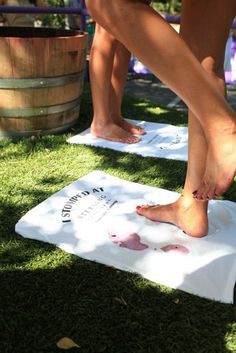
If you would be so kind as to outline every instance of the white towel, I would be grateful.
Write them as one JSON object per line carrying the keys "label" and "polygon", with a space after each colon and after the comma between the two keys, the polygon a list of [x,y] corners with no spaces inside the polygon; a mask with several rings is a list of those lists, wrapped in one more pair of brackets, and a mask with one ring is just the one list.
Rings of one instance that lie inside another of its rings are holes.
{"label": "white towel", "polygon": [[122,270],[138,273],[150,280],[174,288],[178,288],[189,293],[227,303],[233,303],[233,294],[236,277],[236,204],[229,201],[210,201],[209,206],[209,221],[210,225],[209,234],[203,238],[193,238],[185,234],[175,226],[167,223],[153,222],[136,214],[135,210],[136,206],[144,203],[163,204],[172,202],[179,197],[178,193],[139,184],[119,179],[100,171],[94,171],[76,181],[50,197],[23,216],[16,225],[16,232],[27,238],[35,239],[54,244],[65,251],[79,256],[83,258],[118,268]]}
{"label": "white towel", "polygon": [[134,144],[128,144],[110,141],[100,138],[93,137],[88,129],[72,137],[67,140],[68,143],[81,144],[107,148],[123,152],[135,153],[147,157],[149,156],[154,157],[164,158],[178,160],[187,161],[188,135],[188,127],[177,127],[173,125],[139,121],[127,119],[128,122],[145,128],[146,134],[141,136],[141,142]]}

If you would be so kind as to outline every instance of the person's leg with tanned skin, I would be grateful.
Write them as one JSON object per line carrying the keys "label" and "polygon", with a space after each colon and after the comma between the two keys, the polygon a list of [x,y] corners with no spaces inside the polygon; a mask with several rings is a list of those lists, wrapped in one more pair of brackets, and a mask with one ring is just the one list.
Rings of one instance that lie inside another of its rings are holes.
{"label": "person's leg with tanned skin", "polygon": [[140,128],[130,124],[124,120],[121,114],[121,106],[124,86],[128,69],[130,54],[128,50],[104,29],[100,26],[96,24],[96,29],[90,56],[90,75],[93,105],[93,118],[91,126],[91,132],[94,136],[117,142],[130,143],[136,143],[141,139],[133,134],[140,135],[144,133],[144,130]]}
{"label": "person's leg with tanned skin", "polygon": [[217,88],[210,77],[206,73],[187,45],[163,18],[152,9],[143,0],[118,0],[114,1],[106,0],[87,0],[86,4],[93,18],[117,38],[157,76],[183,99],[199,121],[203,129],[208,145],[206,160],[206,167],[204,175],[195,195],[197,199],[207,200],[226,191],[233,181],[236,171],[236,119],[235,114]]}
{"label": "person's leg with tanned skin", "polygon": [[[223,70],[225,46],[233,19],[236,12],[236,4],[235,0],[229,0],[226,7],[223,0],[209,0],[207,8],[204,1],[194,0],[182,0],[181,29],[180,33],[202,65],[214,81],[222,95],[225,95],[224,68]],[[156,221],[162,221],[176,224],[188,234],[194,236],[202,236],[206,235],[208,230],[207,207],[208,202],[197,200],[192,198],[192,190],[197,188],[203,178],[205,170],[207,150],[207,144],[204,132],[201,125],[192,112],[190,110],[189,115],[189,160],[186,180],[183,193],[179,199],[174,203],[168,205],[158,206],[150,206],[146,205],[142,207],[138,206],[137,211],[139,214]],[[219,24],[218,18],[221,17],[221,20]],[[221,16],[223,12],[224,16]]]}
{"label": "person's leg with tanned skin", "polygon": [[115,53],[113,64],[112,74],[111,81],[110,104],[110,111],[112,119],[117,125],[121,127],[126,131],[132,134],[137,135],[142,135],[146,132],[144,129],[138,126],[131,124],[124,119],[121,112],[122,102],[124,90],[130,59],[130,52],[124,47],[122,43],[118,42]]}

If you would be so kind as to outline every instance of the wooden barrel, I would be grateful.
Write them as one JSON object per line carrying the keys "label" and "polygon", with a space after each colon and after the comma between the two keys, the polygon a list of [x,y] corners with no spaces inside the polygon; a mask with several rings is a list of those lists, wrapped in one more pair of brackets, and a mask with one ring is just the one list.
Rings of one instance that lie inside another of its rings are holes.
{"label": "wooden barrel", "polygon": [[77,31],[48,28],[20,27],[2,27],[0,31],[0,137],[20,137],[38,134],[62,132],[75,124],[79,116],[81,96],[83,91],[84,73],[86,66],[86,56],[87,34]]}

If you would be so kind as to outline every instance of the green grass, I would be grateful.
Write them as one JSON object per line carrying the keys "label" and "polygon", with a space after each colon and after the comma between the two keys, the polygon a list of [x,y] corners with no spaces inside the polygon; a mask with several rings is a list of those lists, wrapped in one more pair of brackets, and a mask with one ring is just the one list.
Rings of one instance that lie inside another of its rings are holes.
{"label": "green grass", "polygon": [[[1,181],[0,192],[0,236],[1,240],[0,255],[0,353],[51,353],[62,352],[55,344],[61,338],[67,336],[79,344],[80,348],[73,348],[69,352],[98,353],[216,353],[236,352],[236,308],[232,305],[227,305],[208,300],[152,283],[136,275],[120,271],[68,254],[49,244],[22,238],[14,232],[15,223],[29,210],[57,191],[94,169],[98,169],[127,180],[179,191],[183,185],[186,166],[184,162],[150,158],[103,149],[67,144],[65,140],[75,132],[65,134],[42,137],[37,141],[27,138],[18,141],[0,140]],[[150,121],[163,122],[179,125],[186,125],[186,114],[155,106],[146,100],[142,101],[126,96],[123,109],[127,117],[145,118]],[[91,100],[89,91],[86,87],[81,108],[79,123],[76,128],[80,131],[90,125],[91,111]],[[235,184],[224,197],[229,200],[236,201],[236,189]]]}

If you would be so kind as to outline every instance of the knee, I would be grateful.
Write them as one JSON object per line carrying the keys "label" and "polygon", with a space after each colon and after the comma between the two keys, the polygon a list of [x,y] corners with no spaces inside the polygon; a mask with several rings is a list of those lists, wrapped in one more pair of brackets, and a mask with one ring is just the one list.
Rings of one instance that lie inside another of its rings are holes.
{"label": "knee", "polygon": [[201,64],[205,71],[212,76],[222,78],[224,74],[224,55],[220,55],[217,51],[208,49],[207,47],[207,50],[204,46],[203,49],[199,43],[195,44],[195,38],[187,37],[187,40],[183,35],[183,38],[187,44],[194,55]]}
{"label": "knee", "polygon": [[203,58],[202,57],[201,63],[202,67],[211,75],[219,78],[223,78],[224,76],[224,58],[221,59],[223,60],[219,60],[210,55],[208,55]]}
{"label": "knee", "polygon": [[86,0],[86,6],[90,15],[93,19],[103,27],[115,35],[119,32],[118,27],[120,19],[126,18],[127,14],[132,13],[136,2],[144,4],[148,6],[150,4],[150,0],[136,0],[138,1],[130,0],[117,0],[113,1],[109,0]]}
{"label": "knee", "polygon": [[[85,3],[86,3],[86,7],[91,17],[96,21],[98,15],[104,13],[104,12],[108,5],[106,0],[86,0]],[[103,9],[102,11],[100,10]]]}
{"label": "knee", "polygon": [[[94,20],[94,21],[98,23],[103,27],[108,29],[112,28],[114,16],[116,13],[114,14],[114,2],[110,0],[86,0],[86,6],[90,15]],[[121,1],[122,0],[115,0],[115,4]]]}
{"label": "knee", "polygon": [[213,58],[213,56],[207,56],[203,59],[201,60],[201,64],[205,71],[208,73],[212,80],[215,84],[221,94],[225,95],[225,87],[224,68],[224,60],[219,61]]}
{"label": "knee", "polygon": [[92,0],[85,0],[85,3],[88,10],[91,11],[93,8],[94,7],[96,6],[97,2]]}
{"label": "knee", "polygon": [[[86,6],[92,18],[96,21],[96,19],[101,17],[105,18],[110,15],[115,15],[118,13],[125,12],[124,9],[129,9],[129,6],[133,7],[135,1],[131,0],[118,0],[114,1],[108,0],[85,0],[86,4]],[[150,0],[139,0],[136,2],[142,3],[146,5],[150,5],[152,1]]]}
{"label": "knee", "polygon": [[96,10],[96,6],[97,2],[92,0],[86,0],[85,3],[86,3],[86,7],[91,17],[94,18],[94,11]]}

